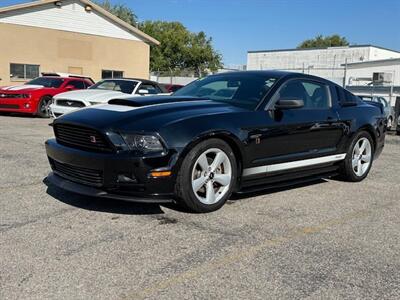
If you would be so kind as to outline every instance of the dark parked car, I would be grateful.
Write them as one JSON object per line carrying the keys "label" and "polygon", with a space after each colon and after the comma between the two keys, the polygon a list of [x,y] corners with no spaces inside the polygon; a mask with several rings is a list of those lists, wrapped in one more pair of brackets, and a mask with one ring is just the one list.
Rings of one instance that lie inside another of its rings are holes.
{"label": "dark parked car", "polygon": [[268,187],[340,174],[346,180],[355,182],[363,180],[368,174],[374,159],[378,157],[384,147],[385,131],[385,118],[382,107],[369,105],[334,83],[309,75],[272,71],[249,71],[213,75],[192,83],[170,96],[110,100],[109,104],[92,107],[62,116],[53,123],[55,138],[46,142],[46,149],[53,172],[48,176],[48,182],[67,190],[85,195],[143,202],[156,202],[175,201],[196,212],[209,212],[220,208],[233,192],[246,192],[260,190]]}

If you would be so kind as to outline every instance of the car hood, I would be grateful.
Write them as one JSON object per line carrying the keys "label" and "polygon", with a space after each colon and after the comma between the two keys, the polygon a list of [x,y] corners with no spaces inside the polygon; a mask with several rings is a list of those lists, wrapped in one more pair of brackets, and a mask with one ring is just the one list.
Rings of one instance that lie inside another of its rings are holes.
{"label": "car hood", "polygon": [[56,123],[64,123],[66,122],[104,130],[111,129],[125,131],[157,131],[161,128],[173,123],[179,122],[189,118],[193,118],[215,114],[221,114],[233,112],[244,111],[244,109],[227,104],[202,98],[188,97],[159,96],[157,97],[139,97],[122,100],[114,100],[107,104],[96,105],[67,114],[54,121]]}
{"label": "car hood", "polygon": [[121,93],[123,92],[98,89],[89,89],[85,90],[80,90],[67,92],[59,94],[53,98],[57,99],[80,100],[94,102],[106,103],[110,100],[116,98],[132,97],[132,95]]}
{"label": "car hood", "polygon": [[41,85],[30,85],[26,84],[28,85],[22,85],[10,86],[2,87],[1,86],[0,91],[9,92],[30,92],[35,90],[42,89],[45,87]]}

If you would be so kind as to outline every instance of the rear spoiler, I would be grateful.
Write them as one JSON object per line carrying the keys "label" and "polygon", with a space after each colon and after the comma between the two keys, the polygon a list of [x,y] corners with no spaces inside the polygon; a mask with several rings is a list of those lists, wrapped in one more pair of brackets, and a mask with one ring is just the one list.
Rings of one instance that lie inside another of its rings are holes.
{"label": "rear spoiler", "polygon": [[90,77],[82,75],[76,74],[63,73],[51,72],[42,72],[41,75],[43,76],[60,77],[65,77],[76,78],[89,80],[93,85],[95,83],[93,79]]}

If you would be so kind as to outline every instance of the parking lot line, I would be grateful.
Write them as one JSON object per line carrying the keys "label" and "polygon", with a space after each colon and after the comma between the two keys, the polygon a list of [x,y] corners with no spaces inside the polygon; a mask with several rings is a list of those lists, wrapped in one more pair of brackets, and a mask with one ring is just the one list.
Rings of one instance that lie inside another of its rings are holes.
{"label": "parking lot line", "polygon": [[372,209],[367,209],[348,214],[340,218],[332,219],[314,226],[305,227],[298,230],[293,231],[287,235],[265,240],[255,245],[239,248],[226,255],[203,264],[186,272],[181,273],[169,278],[141,291],[133,292],[126,296],[122,297],[122,299],[145,299],[158,291],[170,288],[192,278],[197,277],[206,273],[228,265],[247,257],[253,257],[264,248],[276,246],[296,238],[322,232],[324,230],[336,226],[343,225],[350,221],[360,219],[372,215],[378,211],[390,208],[399,203],[391,202],[384,205],[379,206]]}

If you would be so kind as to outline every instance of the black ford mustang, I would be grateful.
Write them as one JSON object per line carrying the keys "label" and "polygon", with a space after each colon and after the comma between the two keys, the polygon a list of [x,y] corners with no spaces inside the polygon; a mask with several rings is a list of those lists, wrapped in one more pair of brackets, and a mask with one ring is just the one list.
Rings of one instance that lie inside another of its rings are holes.
{"label": "black ford mustang", "polygon": [[355,182],[363,180],[368,174],[374,159],[378,157],[384,147],[385,129],[385,118],[381,107],[369,105],[334,83],[310,75],[271,71],[250,71],[213,75],[197,81],[181,89],[172,96],[144,97],[110,101],[108,105],[99,105],[65,115],[54,121],[53,125],[56,138],[46,141],[46,150],[53,171],[48,177],[49,182],[67,190],[85,195],[143,202],[156,202],[175,201],[196,212],[208,212],[220,208],[233,192],[253,191],[289,182],[341,175],[344,179]]}

